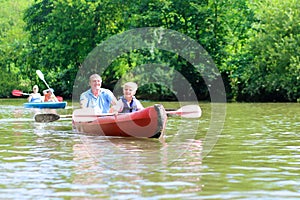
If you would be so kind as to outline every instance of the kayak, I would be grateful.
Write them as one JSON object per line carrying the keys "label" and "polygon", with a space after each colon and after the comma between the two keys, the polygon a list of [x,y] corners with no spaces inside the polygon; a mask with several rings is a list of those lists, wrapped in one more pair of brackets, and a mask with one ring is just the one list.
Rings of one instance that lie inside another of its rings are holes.
{"label": "kayak", "polygon": [[84,120],[80,121],[80,118],[77,119],[73,116],[73,127],[76,132],[89,134],[96,135],[111,136],[128,137],[137,137],[158,138],[163,136],[166,125],[167,117],[166,112],[163,106],[159,104],[154,104],[156,105],[148,107],[136,112],[114,115],[110,115],[97,117],[91,121]]}
{"label": "kayak", "polygon": [[24,107],[27,108],[42,108],[57,109],[62,108],[62,109],[66,107],[67,106],[67,102],[37,102],[39,103],[35,102],[30,102],[28,103],[24,103]]}

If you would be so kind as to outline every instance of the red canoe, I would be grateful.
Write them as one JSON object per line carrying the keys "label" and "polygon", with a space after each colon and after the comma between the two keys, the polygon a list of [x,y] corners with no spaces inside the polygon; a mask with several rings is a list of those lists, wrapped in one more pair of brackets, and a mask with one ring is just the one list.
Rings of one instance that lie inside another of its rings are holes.
{"label": "red canoe", "polygon": [[163,106],[157,103],[156,105],[148,107],[142,110],[135,112],[126,114],[122,114],[110,116],[97,117],[97,119],[89,122],[82,122],[73,120],[73,126],[76,132],[91,134],[96,135],[112,136],[129,137],[137,137],[158,138],[163,136],[166,124],[167,118],[166,112]]}

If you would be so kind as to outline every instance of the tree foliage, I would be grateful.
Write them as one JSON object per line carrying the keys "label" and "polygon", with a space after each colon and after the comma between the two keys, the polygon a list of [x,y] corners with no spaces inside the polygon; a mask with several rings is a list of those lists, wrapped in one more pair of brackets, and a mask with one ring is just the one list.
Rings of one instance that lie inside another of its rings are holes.
{"label": "tree foliage", "polygon": [[296,0],[283,1],[275,0],[266,0],[253,5],[257,19],[252,25],[255,30],[250,33],[249,39],[247,47],[252,53],[248,66],[242,78],[243,86],[241,93],[243,95],[249,95],[252,100],[267,101],[277,100],[292,101],[300,97],[300,61],[299,59],[300,51],[299,47],[300,43],[300,14],[299,10],[300,6]]}
{"label": "tree foliage", "polygon": [[[222,0],[218,1],[198,0],[183,1],[165,0],[139,0],[135,1],[123,0],[37,0],[33,1],[23,0],[16,1],[8,0],[1,0],[1,7],[0,22],[1,26],[0,35],[0,61],[2,73],[1,96],[7,96],[14,87],[29,91],[34,83],[41,83],[34,71],[39,69],[45,72],[46,78],[51,87],[55,88],[56,93],[68,98],[72,96],[73,83],[78,70],[82,65],[88,54],[102,42],[115,35],[135,28],[150,27],[161,27],[181,33],[197,41],[211,56],[222,75],[226,89],[228,99],[235,101],[295,101],[300,98],[300,64],[299,60],[300,26],[299,6],[296,0],[256,0],[250,1]],[[130,72],[138,66],[147,65],[151,63],[163,63],[171,69],[169,74],[165,72],[165,81],[172,81],[172,72],[177,71],[189,81],[197,95],[199,100],[209,100],[208,87],[204,81],[202,75],[189,62],[177,54],[157,49],[154,45],[152,49],[134,49],[121,55],[112,62],[103,75],[104,86],[110,89],[122,78],[133,80],[138,77]],[[172,92],[172,88],[166,88],[159,84],[146,84],[138,89],[140,97],[147,99],[172,100],[176,98]],[[4,86],[8,79],[8,74],[13,74],[9,88]],[[152,75],[152,80],[159,82],[158,76]],[[132,38],[126,38],[124,42],[130,42]],[[144,83],[150,81],[145,76]],[[193,50],[188,49],[192,55]]]}
{"label": "tree foliage", "polygon": [[26,68],[26,56],[28,37],[28,33],[24,32],[23,27],[26,25],[22,19],[22,14],[27,7],[29,6],[31,1],[16,1],[2,0],[0,3],[0,68],[1,71],[0,76],[0,96],[5,97],[9,97],[12,89],[18,84],[20,88],[24,89],[30,85],[26,83],[26,78],[23,78],[24,71],[21,69]]}

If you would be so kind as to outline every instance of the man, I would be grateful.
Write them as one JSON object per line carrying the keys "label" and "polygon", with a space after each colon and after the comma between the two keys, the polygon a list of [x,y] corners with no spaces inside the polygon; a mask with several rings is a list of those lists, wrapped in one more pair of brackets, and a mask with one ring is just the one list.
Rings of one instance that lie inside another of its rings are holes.
{"label": "man", "polygon": [[[89,80],[89,84],[91,88],[80,95],[80,104],[81,108],[93,108],[95,112],[100,114],[103,113],[109,113],[111,106],[115,106],[117,104],[117,100],[116,98],[111,91],[107,89],[101,88],[102,83],[102,79],[98,74],[94,74],[90,76]],[[112,112],[115,112],[114,108]]]}
{"label": "man", "polygon": [[43,100],[41,94],[39,92],[39,87],[36,85],[34,85],[33,88],[33,93],[30,94],[28,98],[28,102],[43,102]]}

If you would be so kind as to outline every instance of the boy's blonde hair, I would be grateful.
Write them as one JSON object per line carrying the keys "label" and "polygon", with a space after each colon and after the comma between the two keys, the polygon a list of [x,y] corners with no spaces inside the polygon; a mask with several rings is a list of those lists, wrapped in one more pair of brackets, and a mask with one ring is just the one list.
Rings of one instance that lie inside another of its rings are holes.
{"label": "boy's blonde hair", "polygon": [[128,82],[126,83],[121,87],[125,88],[126,86],[132,88],[135,92],[137,90],[138,86],[136,83],[132,82]]}

